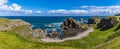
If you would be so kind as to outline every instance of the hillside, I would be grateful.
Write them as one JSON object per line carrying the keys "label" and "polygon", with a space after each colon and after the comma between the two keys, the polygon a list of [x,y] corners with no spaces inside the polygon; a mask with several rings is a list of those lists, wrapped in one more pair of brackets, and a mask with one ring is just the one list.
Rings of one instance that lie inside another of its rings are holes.
{"label": "hillside", "polygon": [[[20,30],[22,30],[21,32],[29,32],[26,30],[32,30],[30,29],[24,29],[27,28],[23,25],[15,28],[15,29],[5,32],[0,32],[0,48],[3,49],[99,49],[97,48],[102,49],[119,49],[120,47],[119,48],[120,40],[119,42],[120,38],[120,29],[119,31],[120,27],[119,29],[120,24],[120,20],[119,20],[120,18],[119,16],[114,17],[117,18],[119,21],[119,22],[112,27],[106,30],[104,30],[104,31],[99,28],[95,28],[98,26],[96,24],[93,26],[90,27],[94,28],[94,31],[89,34],[89,35],[82,38],[83,39],[70,40],[62,42],[54,43],[56,42],[52,43],[38,42],[33,42],[30,40],[25,40],[30,38],[28,38],[29,36],[26,38],[24,38],[18,34],[15,33],[16,30],[20,32]],[[1,18],[0,22],[4,22],[2,23],[0,23],[0,24],[4,25],[2,24],[8,24],[10,23],[6,22],[6,18],[4,21],[4,19],[2,20]]]}

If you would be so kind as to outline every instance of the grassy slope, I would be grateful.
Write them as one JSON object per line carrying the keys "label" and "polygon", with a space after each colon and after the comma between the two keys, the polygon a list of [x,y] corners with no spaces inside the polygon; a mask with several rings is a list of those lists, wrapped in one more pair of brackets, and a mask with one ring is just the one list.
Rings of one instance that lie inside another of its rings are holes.
{"label": "grassy slope", "polygon": [[[105,31],[100,31],[99,29],[95,29],[95,31],[91,33],[87,36],[82,38],[83,39],[73,40],[67,41],[60,43],[36,43],[28,41],[20,37],[19,38],[16,34],[9,32],[0,32],[0,48],[3,49],[90,49],[97,46],[98,45],[106,42],[106,44],[102,44],[106,46],[103,47],[100,46],[100,48],[106,48],[104,49],[109,48],[117,48],[115,49],[120,48],[119,45],[120,47],[119,43],[120,45],[119,39],[120,41],[120,37],[115,37],[112,39],[108,41],[105,41],[109,39],[108,37],[113,35],[111,34],[114,34],[114,31],[120,24],[119,22],[117,25],[110,29]],[[114,47],[111,47],[112,46]]]}
{"label": "grassy slope", "polygon": [[0,32],[0,49],[60,49],[58,48],[66,49],[64,48],[69,49],[67,48],[72,49],[74,48],[70,47],[61,46],[63,47],[60,46],[57,46],[49,45],[41,43],[35,43],[28,41],[24,40],[23,38],[19,37],[16,35],[10,32]]}

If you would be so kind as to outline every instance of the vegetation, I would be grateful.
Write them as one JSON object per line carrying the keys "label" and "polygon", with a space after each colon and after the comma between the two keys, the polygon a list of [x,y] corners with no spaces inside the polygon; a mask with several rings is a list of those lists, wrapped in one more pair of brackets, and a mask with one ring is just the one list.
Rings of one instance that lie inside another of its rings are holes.
{"label": "vegetation", "polygon": [[[120,23],[120,22],[118,23],[114,26],[111,28],[107,30],[101,31],[98,27],[97,30],[95,25],[93,28],[95,28],[96,29],[92,32],[87,36],[82,38],[83,39],[71,40],[63,42],[55,43],[49,43],[39,42],[41,43],[36,42],[32,42],[27,40],[20,36],[17,35],[19,34],[14,34],[16,33],[9,31],[11,32],[7,31],[9,32],[0,32],[0,48],[3,49],[120,49],[120,31],[118,28],[117,30],[115,29],[119,27]],[[118,19],[120,19],[120,17],[117,16]],[[24,30],[24,27],[23,28]]]}

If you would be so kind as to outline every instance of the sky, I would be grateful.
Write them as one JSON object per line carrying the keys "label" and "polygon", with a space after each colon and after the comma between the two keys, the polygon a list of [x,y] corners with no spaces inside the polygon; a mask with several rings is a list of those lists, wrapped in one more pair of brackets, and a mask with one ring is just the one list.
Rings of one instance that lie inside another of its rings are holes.
{"label": "sky", "polygon": [[120,0],[0,0],[0,16],[109,16],[120,13]]}

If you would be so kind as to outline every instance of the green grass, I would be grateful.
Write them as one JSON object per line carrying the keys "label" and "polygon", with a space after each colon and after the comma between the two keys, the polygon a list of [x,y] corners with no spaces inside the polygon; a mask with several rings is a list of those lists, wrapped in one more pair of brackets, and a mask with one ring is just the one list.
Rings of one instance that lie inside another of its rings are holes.
{"label": "green grass", "polygon": [[30,48],[31,49],[36,47],[32,47],[36,45],[32,43],[26,41],[26,42],[22,39],[17,37],[15,34],[11,34],[10,32],[0,32],[0,48],[3,49],[26,49]]}
{"label": "green grass", "polygon": [[[18,36],[18,34],[13,33],[15,32],[0,32],[0,49],[90,49],[94,48],[98,49],[96,48],[105,49],[115,49],[113,48],[119,49],[120,47],[119,48],[120,44],[120,38],[118,34],[119,34],[119,30],[116,32],[113,31],[120,25],[120,23],[119,23],[112,28],[104,31],[100,31],[100,29],[96,29],[87,36],[82,38],[82,39],[73,40],[65,41],[66,42],[51,43],[35,42],[29,41],[20,36]],[[21,28],[22,27],[18,28],[21,29]],[[101,45],[103,46],[98,46]]]}
{"label": "green grass", "polygon": [[28,41],[22,38],[17,36],[16,34],[9,32],[0,32],[0,49],[75,49],[72,47],[58,46],[49,45],[41,43],[37,43]]}

